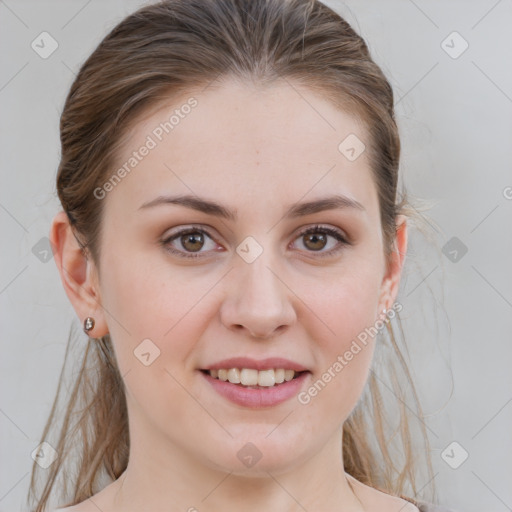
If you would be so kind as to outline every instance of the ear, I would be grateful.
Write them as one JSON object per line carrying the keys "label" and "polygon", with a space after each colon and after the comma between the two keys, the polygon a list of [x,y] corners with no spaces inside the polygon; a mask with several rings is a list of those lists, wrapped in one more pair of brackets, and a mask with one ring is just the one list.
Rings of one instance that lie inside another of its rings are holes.
{"label": "ear", "polygon": [[55,216],[50,231],[50,240],[53,247],[55,261],[59,271],[64,289],[83,326],[84,318],[93,317],[96,325],[87,334],[93,338],[98,338],[107,334],[108,330],[99,292],[99,283],[96,268],[92,259],[81,247],[76,239],[69,222],[68,216],[62,211]]}
{"label": "ear", "polygon": [[407,218],[403,215],[398,215],[396,219],[396,234],[392,250],[387,263],[386,271],[381,286],[381,290],[379,302],[379,314],[385,308],[389,310],[392,306],[396,299],[398,292],[402,270],[405,260],[407,249],[408,233]]}

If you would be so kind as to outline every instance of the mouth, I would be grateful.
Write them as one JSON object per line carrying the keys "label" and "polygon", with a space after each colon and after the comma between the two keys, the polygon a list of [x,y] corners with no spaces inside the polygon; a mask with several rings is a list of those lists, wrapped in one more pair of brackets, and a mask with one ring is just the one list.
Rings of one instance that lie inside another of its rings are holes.
{"label": "mouth", "polygon": [[259,370],[252,368],[221,368],[219,369],[200,369],[202,373],[209,376],[214,379],[236,385],[243,388],[252,389],[262,389],[275,388],[283,385],[293,380],[300,378],[303,374],[312,373],[307,370],[301,371],[297,371],[289,369],[277,368],[273,369]]}
{"label": "mouth", "polygon": [[260,370],[253,368],[219,368],[199,370],[206,382],[217,394],[238,406],[255,409],[274,407],[291,399],[307,386],[312,372],[308,370],[296,370],[280,368],[267,368]]}

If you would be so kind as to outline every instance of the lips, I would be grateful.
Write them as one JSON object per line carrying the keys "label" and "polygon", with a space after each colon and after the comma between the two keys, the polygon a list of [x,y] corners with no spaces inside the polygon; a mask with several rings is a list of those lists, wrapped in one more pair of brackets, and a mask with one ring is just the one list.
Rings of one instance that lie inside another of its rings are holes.
{"label": "lips", "polygon": [[239,406],[250,408],[258,408],[273,407],[293,398],[310,382],[311,371],[301,371],[296,377],[291,380],[268,387],[250,386],[244,386],[240,384],[234,384],[228,381],[223,381],[217,378],[213,378],[207,370],[203,370],[198,372],[218,395]]}
{"label": "lips", "polygon": [[204,370],[216,370],[236,368],[242,368],[253,369],[261,371],[264,370],[277,369],[292,370],[298,373],[310,370],[303,365],[285,358],[274,357],[258,360],[245,357],[236,357],[234,358],[226,359],[222,360],[201,369]]}
{"label": "lips", "polygon": [[275,406],[295,396],[305,384],[312,372],[305,366],[289,359],[278,357],[273,357],[262,359],[256,359],[245,357],[236,357],[218,361],[201,369],[200,372],[215,391],[228,400],[238,405],[254,408]]}

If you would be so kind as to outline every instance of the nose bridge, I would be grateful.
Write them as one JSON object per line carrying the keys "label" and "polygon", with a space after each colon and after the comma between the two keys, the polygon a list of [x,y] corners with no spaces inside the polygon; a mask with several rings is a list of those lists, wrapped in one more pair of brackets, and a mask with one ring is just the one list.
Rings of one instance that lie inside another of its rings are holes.
{"label": "nose bridge", "polygon": [[266,250],[265,254],[261,254],[253,263],[240,262],[240,284],[239,289],[242,293],[242,299],[252,303],[252,307],[262,311],[272,309],[282,301],[281,281],[277,277],[276,271],[272,269],[272,259],[269,255],[270,250]]}
{"label": "nose bridge", "polygon": [[[284,280],[280,275],[282,266],[277,264],[274,250],[261,247],[261,252],[252,260],[244,255],[252,250],[254,256],[255,246],[253,241],[249,240],[241,243],[237,251],[241,256],[236,256],[235,270],[232,274],[232,283],[222,309],[222,320],[226,327],[239,329],[244,326],[255,337],[267,337],[282,326],[291,324],[295,316],[288,289],[284,284]],[[241,249],[246,249],[246,253],[239,253]]]}

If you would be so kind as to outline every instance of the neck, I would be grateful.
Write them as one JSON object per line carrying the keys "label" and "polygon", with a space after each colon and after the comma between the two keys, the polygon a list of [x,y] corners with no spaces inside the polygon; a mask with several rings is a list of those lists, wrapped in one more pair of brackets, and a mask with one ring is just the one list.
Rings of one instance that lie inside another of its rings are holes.
{"label": "neck", "polygon": [[172,445],[165,450],[161,447],[169,444],[169,438],[153,444],[153,448],[140,440],[132,443],[128,467],[118,480],[114,483],[113,498],[107,510],[128,512],[144,510],[161,511],[183,510],[188,512],[233,511],[254,512],[264,510],[278,510],[288,512],[303,512],[307,510],[342,510],[346,512],[362,512],[364,508],[359,498],[355,495],[344,471],[342,456],[342,433],[340,428],[329,442],[311,458],[302,461],[289,468],[262,469],[255,471],[257,465],[245,474],[212,467],[196,459],[184,450]]}

